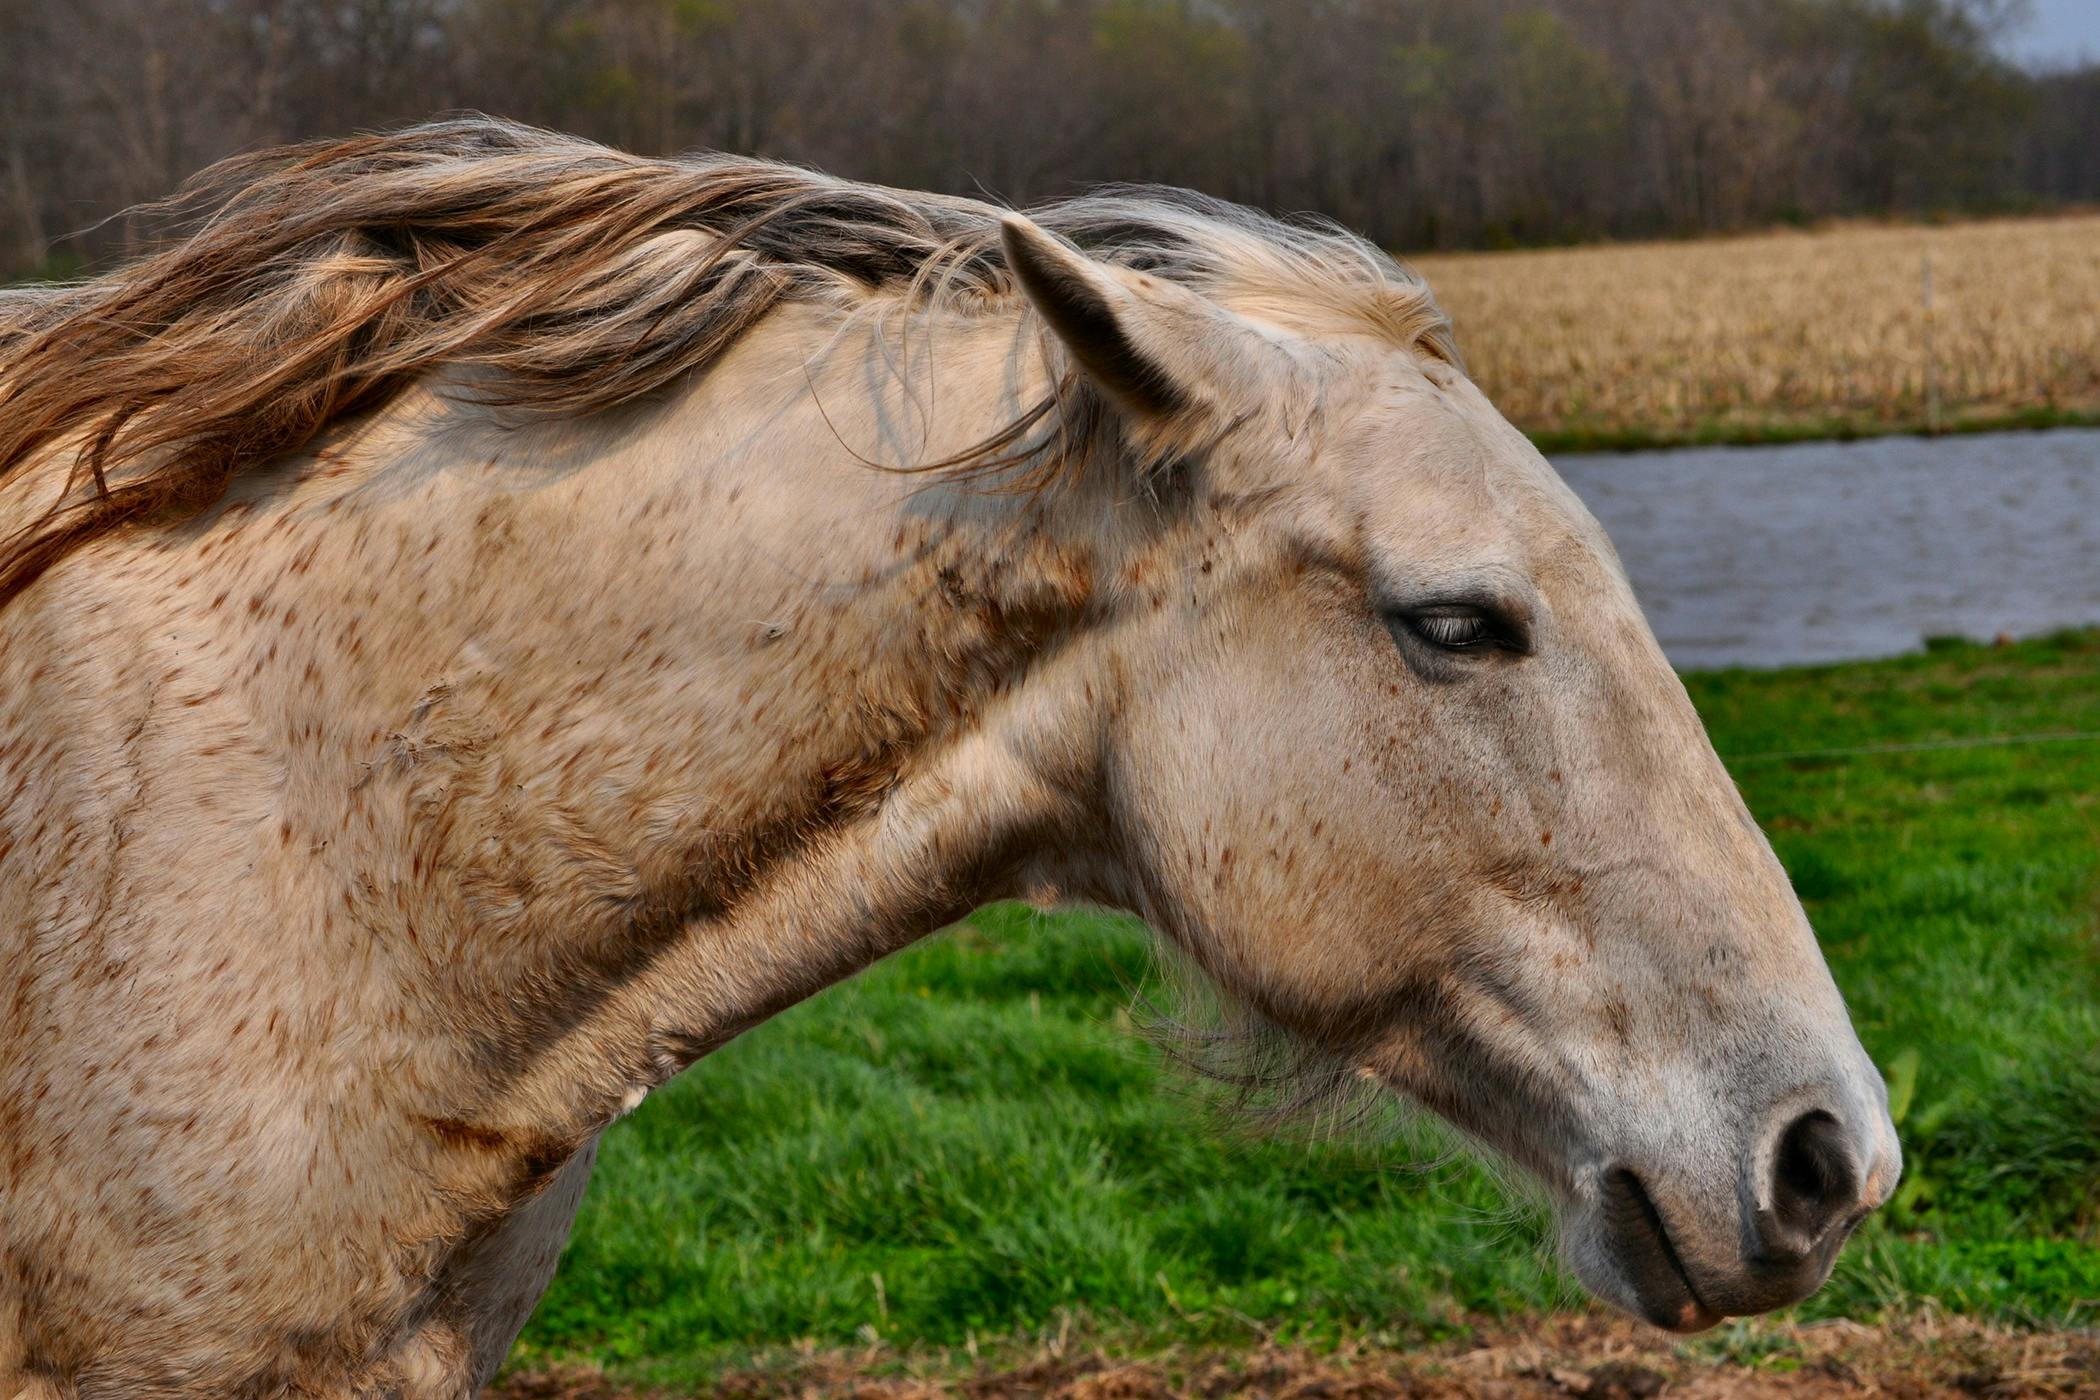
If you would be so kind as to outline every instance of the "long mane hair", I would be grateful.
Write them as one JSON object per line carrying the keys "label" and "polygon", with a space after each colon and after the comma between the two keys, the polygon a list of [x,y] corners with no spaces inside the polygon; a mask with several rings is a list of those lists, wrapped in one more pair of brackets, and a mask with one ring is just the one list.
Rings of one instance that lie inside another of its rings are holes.
{"label": "long mane hair", "polygon": [[[887,294],[910,310],[981,311],[1019,297],[998,249],[998,209],[987,203],[849,182],[778,163],[708,153],[669,161],[637,157],[579,139],[479,116],[238,156],[212,167],[144,215],[171,232],[162,250],[86,283],[0,293],[0,493],[48,485],[52,503],[0,544],[0,604],[85,541],[130,522],[177,521],[212,504],[236,476],[301,447],[343,416],[371,407],[438,367],[478,368],[487,401],[524,415],[580,416],[630,400],[706,368],[782,302],[856,304]],[[1277,220],[1184,191],[1119,186],[1032,209],[1036,221],[1100,258],[1218,293],[1314,308],[1456,363],[1449,325],[1422,283],[1367,243],[1323,222]],[[1055,394],[987,445],[1010,456],[1032,428],[1058,418],[1070,396]],[[64,464],[54,479],[30,469],[51,459]]]}

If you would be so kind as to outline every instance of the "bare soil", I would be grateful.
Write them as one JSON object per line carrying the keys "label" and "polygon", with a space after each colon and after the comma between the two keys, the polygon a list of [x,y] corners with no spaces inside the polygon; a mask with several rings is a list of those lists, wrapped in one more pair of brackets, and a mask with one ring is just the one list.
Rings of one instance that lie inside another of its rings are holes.
{"label": "bare soil", "polygon": [[886,1348],[795,1354],[768,1368],[724,1374],[699,1391],[653,1391],[624,1386],[588,1370],[515,1374],[488,1392],[487,1400],[638,1400],[698,1394],[730,1400],[1238,1400],[1514,1400],[1566,1396],[1595,1400],[1646,1400],[1650,1397],[1950,1397],[2100,1396],[2100,1330],[2022,1332],[1956,1319],[1919,1317],[1876,1328],[1842,1321],[1798,1326],[1762,1325],[1722,1342],[1676,1339],[1621,1318],[1593,1314],[1484,1324],[1459,1340],[1405,1352],[1355,1348],[1322,1351],[1272,1346],[1233,1351],[1187,1351],[1132,1358],[1054,1346],[998,1363],[975,1363],[963,1356],[909,1357]]}

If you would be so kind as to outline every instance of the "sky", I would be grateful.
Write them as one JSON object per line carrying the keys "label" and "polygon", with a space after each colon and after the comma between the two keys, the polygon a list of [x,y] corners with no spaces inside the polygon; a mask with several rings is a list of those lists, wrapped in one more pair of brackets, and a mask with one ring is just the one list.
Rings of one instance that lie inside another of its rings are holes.
{"label": "sky", "polygon": [[2017,60],[2034,66],[2049,67],[2084,56],[2100,60],[2100,0],[2031,0],[2033,17],[2029,24],[2007,38],[2006,46]]}

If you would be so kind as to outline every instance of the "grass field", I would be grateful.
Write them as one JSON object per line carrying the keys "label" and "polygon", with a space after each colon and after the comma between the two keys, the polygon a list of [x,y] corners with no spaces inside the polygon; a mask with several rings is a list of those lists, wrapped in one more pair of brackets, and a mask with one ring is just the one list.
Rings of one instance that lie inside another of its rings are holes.
{"label": "grass field", "polygon": [[[1463,1160],[1417,1170],[1418,1141],[1251,1140],[1222,1130],[1128,1024],[1129,989],[1149,975],[1146,936],[1119,918],[995,908],[760,1028],[672,1083],[610,1134],[580,1227],[515,1360],[526,1367],[581,1360],[633,1379],[682,1383],[804,1343],[1023,1349],[1074,1327],[1119,1349],[1263,1343],[1403,1347],[1449,1335],[1465,1321],[1574,1305],[1576,1292],[1541,1254],[1539,1221]],[[1891,1077],[1910,1169],[1898,1202],[1864,1229],[1804,1318],[1942,1309],[2025,1325],[2093,1325],[2100,1305],[2100,742],[2060,742],[1787,761],[1771,752],[2100,728],[2100,632],[1995,648],[1948,644],[1916,657],[1822,669],[1692,676],[1693,694],[1805,898],[1868,1047]],[[1761,1333],[1736,1328],[1718,1344],[1757,1349]]]}
{"label": "grass field", "polygon": [[[1471,372],[1508,416],[1549,450],[1688,442],[1822,438],[1940,426],[1947,429],[2095,421],[2100,409],[2100,214],[1910,226],[1851,226],[1674,243],[1423,257],[1415,261],[1454,317]],[[1923,294],[1928,260],[1933,290],[1929,315]]]}

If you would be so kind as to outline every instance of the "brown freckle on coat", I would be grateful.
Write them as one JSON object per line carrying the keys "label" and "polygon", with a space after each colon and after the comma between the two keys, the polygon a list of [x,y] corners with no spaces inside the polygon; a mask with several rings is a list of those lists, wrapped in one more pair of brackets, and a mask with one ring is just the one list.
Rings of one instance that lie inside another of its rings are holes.
{"label": "brown freckle on coat", "polygon": [[435,1119],[425,1116],[422,1123],[432,1136],[450,1148],[471,1148],[480,1152],[501,1152],[510,1146],[510,1136],[502,1131],[459,1119]]}
{"label": "brown freckle on coat", "polygon": [[1631,1043],[1632,1033],[1630,1009],[1621,998],[1614,996],[1607,1000],[1604,1010],[1606,1023],[1615,1038],[1623,1045]]}
{"label": "brown freckle on coat", "polygon": [[1549,780],[1557,784],[1563,782],[1563,776],[1560,770],[1554,769],[1548,773]]}
{"label": "brown freckle on coat", "polygon": [[1548,830],[1541,833],[1540,841],[1542,846],[1550,845],[1553,835],[1552,831]]}

